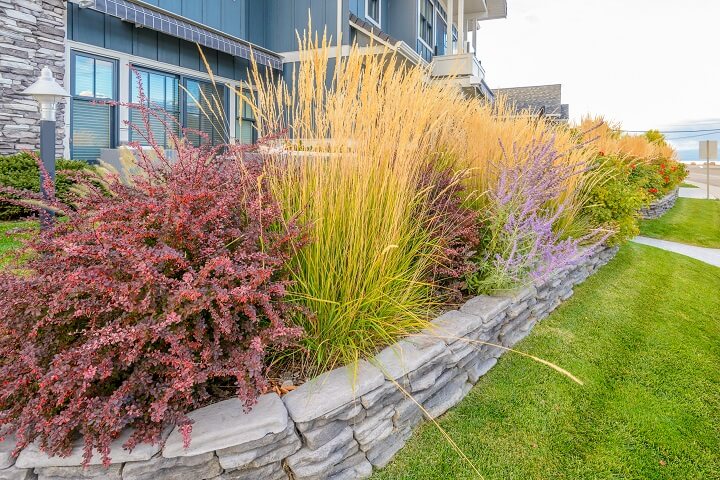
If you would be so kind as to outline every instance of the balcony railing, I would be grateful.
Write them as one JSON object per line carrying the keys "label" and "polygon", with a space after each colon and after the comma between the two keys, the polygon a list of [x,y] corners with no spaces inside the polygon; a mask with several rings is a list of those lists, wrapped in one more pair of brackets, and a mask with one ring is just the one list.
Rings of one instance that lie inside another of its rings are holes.
{"label": "balcony railing", "polygon": [[480,85],[483,81],[485,77],[485,72],[480,62],[476,57],[474,53],[462,53],[458,54],[435,56],[433,60],[432,76],[435,78],[454,78],[461,79],[472,85]]}

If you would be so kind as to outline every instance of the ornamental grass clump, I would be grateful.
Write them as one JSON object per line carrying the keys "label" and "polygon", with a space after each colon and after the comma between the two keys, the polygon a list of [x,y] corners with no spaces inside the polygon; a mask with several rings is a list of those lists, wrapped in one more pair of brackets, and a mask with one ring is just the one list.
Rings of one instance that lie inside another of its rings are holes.
{"label": "ornamental grass clump", "polygon": [[325,40],[313,41],[306,37],[301,44],[301,60],[291,80],[278,82],[264,78],[255,69],[258,103],[256,115],[261,135],[286,130],[289,136],[264,156],[269,183],[287,218],[299,217],[308,226],[309,244],[296,250],[290,265],[292,284],[289,297],[313,314],[295,319],[304,330],[303,349],[298,356],[310,374],[359,359],[409,333],[422,330],[445,299],[439,280],[447,280],[448,287],[466,273],[468,252],[457,242],[465,225],[475,222],[476,214],[462,207],[457,190],[461,174],[444,168],[447,146],[461,129],[453,110],[468,110],[468,101],[452,86],[429,83],[426,68],[407,68],[388,52],[366,56],[356,47],[332,69],[329,57],[332,49]]}
{"label": "ornamental grass clump", "polygon": [[[83,436],[86,463],[97,451],[109,465],[109,446],[126,428],[133,431],[124,448],[131,449],[140,443],[157,443],[168,426],[179,425],[188,443],[192,427],[185,413],[215,399],[236,395],[249,407],[267,387],[265,358],[269,353],[286,347],[299,338],[301,330],[287,325],[292,309],[287,302],[285,266],[294,248],[303,244],[293,220],[283,219],[259,166],[239,162],[232,156],[221,160],[219,147],[195,147],[175,137],[176,157],[171,161],[148,135],[154,156],[135,145],[141,172],[127,185],[114,178],[103,180],[104,190],[96,187],[92,178],[84,180],[85,195],[74,199],[74,210],[51,199],[47,204],[66,218],[27,242],[24,251],[31,253],[20,274],[0,272],[0,437],[16,432],[19,449],[34,441],[49,455],[68,455],[75,438]],[[139,135],[147,135],[150,112],[143,109],[144,125],[132,126]]]}

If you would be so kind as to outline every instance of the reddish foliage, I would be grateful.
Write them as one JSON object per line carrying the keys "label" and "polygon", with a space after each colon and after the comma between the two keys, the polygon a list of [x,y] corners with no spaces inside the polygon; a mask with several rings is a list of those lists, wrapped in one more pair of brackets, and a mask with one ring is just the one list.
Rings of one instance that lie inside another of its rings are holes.
{"label": "reddish foliage", "polygon": [[429,188],[429,203],[423,215],[428,215],[430,219],[430,229],[434,238],[442,248],[441,257],[433,272],[434,281],[445,290],[449,300],[458,301],[462,299],[464,291],[467,291],[466,277],[477,269],[472,259],[479,244],[479,215],[475,210],[465,207],[461,195],[463,187],[459,177],[453,174],[449,167],[438,171],[431,169],[426,172],[421,180],[421,188]]}
{"label": "reddish foliage", "polygon": [[[97,449],[107,465],[110,442],[128,427],[135,431],[124,447],[131,449],[140,442],[159,442],[163,430],[177,423],[188,436],[191,428],[185,413],[210,401],[216,389],[230,387],[249,407],[267,386],[264,360],[267,352],[287,346],[301,334],[287,323],[292,308],[283,301],[287,284],[283,267],[300,239],[297,226],[282,223],[279,207],[269,195],[258,166],[239,161],[233,147],[223,150],[225,160],[218,159],[219,148],[177,144],[177,158],[171,161],[157,148],[158,160],[140,153],[141,175],[129,186],[113,178],[103,192],[86,178],[87,195],[73,200],[75,211],[64,209],[68,218],[27,243],[26,252],[33,252],[20,274],[0,272],[0,436],[17,431],[19,449],[35,440],[50,455],[67,455],[76,436],[84,436],[86,463]],[[144,124],[152,113],[144,111]],[[55,208],[64,208],[52,199]]]}

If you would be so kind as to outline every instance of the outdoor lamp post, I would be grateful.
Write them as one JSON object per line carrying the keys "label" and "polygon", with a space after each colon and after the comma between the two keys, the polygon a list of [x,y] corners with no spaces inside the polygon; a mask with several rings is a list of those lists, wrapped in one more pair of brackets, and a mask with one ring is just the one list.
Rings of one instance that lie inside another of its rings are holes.
{"label": "outdoor lamp post", "polygon": [[[55,179],[55,167],[56,119],[57,105],[65,98],[70,96],[66,90],[57,83],[50,68],[46,66],[41,69],[40,77],[21,94],[31,96],[39,103],[41,120],[40,125],[40,157],[47,172],[54,183]],[[42,171],[40,177],[40,186],[42,194],[46,198],[47,193],[43,186]]]}

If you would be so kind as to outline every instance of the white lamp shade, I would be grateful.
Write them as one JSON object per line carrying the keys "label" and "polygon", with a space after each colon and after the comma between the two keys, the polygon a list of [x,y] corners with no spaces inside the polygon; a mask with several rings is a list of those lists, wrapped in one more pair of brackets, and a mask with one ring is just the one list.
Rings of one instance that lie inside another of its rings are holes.
{"label": "white lamp shade", "polygon": [[56,82],[51,70],[46,66],[41,71],[40,78],[21,93],[25,95],[31,96],[37,100],[40,105],[41,116],[43,120],[54,120],[55,112],[55,105],[64,98],[70,96],[66,90]]}

